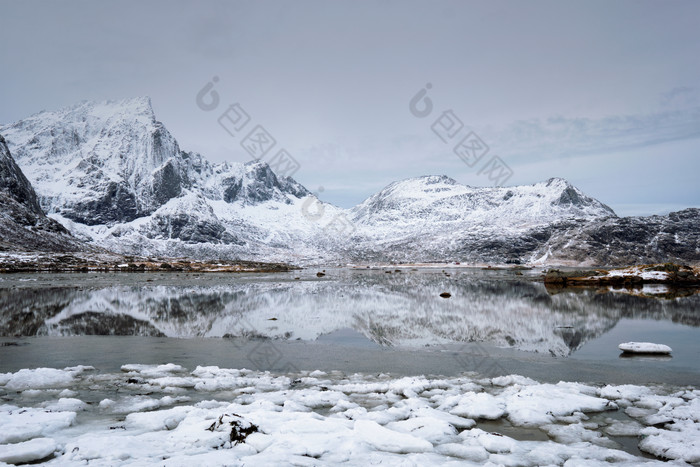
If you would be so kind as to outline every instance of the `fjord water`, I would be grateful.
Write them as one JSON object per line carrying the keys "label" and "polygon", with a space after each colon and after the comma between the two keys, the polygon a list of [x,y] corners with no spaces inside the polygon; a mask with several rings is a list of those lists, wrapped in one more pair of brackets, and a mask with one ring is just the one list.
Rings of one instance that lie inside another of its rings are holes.
{"label": "fjord water", "polygon": [[[315,269],[269,274],[103,273],[77,274],[19,274],[0,276],[0,372],[43,366],[60,368],[85,363],[107,371],[128,363],[177,363],[189,368],[202,365],[284,371],[316,369],[411,374],[453,375],[466,371],[496,374],[517,373],[544,380],[574,380],[610,382],[696,384],[700,377],[700,297],[696,290],[639,289],[625,292],[602,289],[548,290],[541,282],[541,270],[486,270],[475,268],[419,268],[393,267],[369,269],[329,269],[319,278]],[[623,358],[616,345],[631,340],[664,343],[674,348],[671,358]]]}

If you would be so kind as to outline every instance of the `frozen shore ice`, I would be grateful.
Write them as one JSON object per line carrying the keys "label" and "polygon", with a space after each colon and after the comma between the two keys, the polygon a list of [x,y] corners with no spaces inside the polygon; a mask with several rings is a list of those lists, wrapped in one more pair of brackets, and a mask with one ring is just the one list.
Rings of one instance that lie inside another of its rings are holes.
{"label": "frozen shore ice", "polygon": [[[200,366],[191,371],[179,365],[124,365],[121,372],[103,373],[84,367],[60,369],[26,369],[0,375],[0,395],[8,402],[0,408],[0,455],[6,463],[41,459],[53,455],[47,465],[192,465],[371,465],[562,465],[655,465],[671,459],[677,466],[700,462],[700,390],[690,387],[618,385],[603,386],[569,382],[545,384],[517,375],[486,379],[474,374],[448,378],[416,376],[406,377],[314,371],[285,374]],[[624,450],[619,437],[634,437],[641,450],[658,457],[658,461]],[[540,432],[536,439],[518,434]],[[498,426],[511,427],[502,433]]]}

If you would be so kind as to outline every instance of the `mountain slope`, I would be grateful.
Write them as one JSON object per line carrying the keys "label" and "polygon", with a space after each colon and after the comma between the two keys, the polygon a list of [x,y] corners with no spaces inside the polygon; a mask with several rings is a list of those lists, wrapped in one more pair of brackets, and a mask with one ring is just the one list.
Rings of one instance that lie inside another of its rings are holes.
{"label": "mountain slope", "polygon": [[99,104],[85,102],[73,107],[54,112],[43,112],[3,128],[11,150],[29,178],[39,188],[42,206],[48,213],[58,213],[65,217],[88,225],[128,221],[149,213],[172,197],[179,193],[184,182],[179,162],[174,156],[180,152],[177,143],[162,125],[156,121],[148,99],[133,99],[124,101]]}
{"label": "mountain slope", "polygon": [[700,209],[691,208],[661,216],[610,218],[596,219],[589,222],[567,222],[551,225],[551,234],[546,242],[534,252],[529,261],[542,263],[605,265],[624,265],[669,262],[700,264]]}
{"label": "mountain slope", "polygon": [[62,225],[55,221],[46,217],[39,205],[36,193],[29,182],[15,162],[7,146],[4,138],[0,134],[0,207],[0,251],[80,251],[85,247],[74,239]]}

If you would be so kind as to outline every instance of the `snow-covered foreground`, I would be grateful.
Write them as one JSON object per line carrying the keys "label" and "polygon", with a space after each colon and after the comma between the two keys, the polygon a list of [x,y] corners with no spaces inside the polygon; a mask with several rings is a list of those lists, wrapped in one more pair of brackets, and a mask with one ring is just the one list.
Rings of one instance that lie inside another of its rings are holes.
{"label": "snow-covered foreground", "polygon": [[[123,365],[121,373],[101,373],[90,367],[25,369],[0,375],[0,461],[13,463],[44,459],[51,465],[370,465],[598,465],[612,463],[623,465],[650,465],[662,462],[624,452],[618,442],[625,437],[638,437],[640,449],[682,465],[700,462],[700,390],[693,388],[672,388],[664,386],[594,386],[577,383],[542,384],[518,375],[484,379],[472,374],[450,379],[314,372],[283,374],[199,366],[193,371],[174,365]],[[503,427],[512,437],[496,432],[495,426]]]}

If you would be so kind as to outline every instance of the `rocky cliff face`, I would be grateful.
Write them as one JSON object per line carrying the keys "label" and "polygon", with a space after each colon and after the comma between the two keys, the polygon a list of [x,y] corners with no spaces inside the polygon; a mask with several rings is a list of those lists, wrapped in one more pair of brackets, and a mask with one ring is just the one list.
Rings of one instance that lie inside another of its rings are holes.
{"label": "rocky cliff face", "polygon": [[35,193],[30,183],[15,162],[10,153],[4,138],[0,134],[0,191],[6,202],[14,205],[21,206],[28,217],[24,218],[18,217],[13,217],[14,220],[25,225],[35,225],[35,217],[43,215]]}
{"label": "rocky cliff face", "polygon": [[83,246],[73,239],[65,228],[57,222],[46,217],[39,205],[37,196],[30,183],[15,162],[7,146],[4,138],[0,135],[0,207],[0,251],[28,251],[37,250],[60,251],[80,251]]}
{"label": "rocky cliff face", "polygon": [[615,265],[661,261],[700,262],[698,209],[645,218],[618,218],[609,207],[585,194],[565,180],[556,177],[534,185],[498,188],[468,187],[446,176],[426,176],[395,182],[348,211],[319,201],[292,178],[278,176],[263,162],[211,164],[199,154],[182,151],[173,136],[156,120],[148,97],[115,102],[84,103],[55,112],[43,112],[0,129],[6,135],[7,145],[38,194],[32,196],[25,181],[13,176],[12,191],[34,215],[43,210],[81,239],[126,254],[286,261],[304,263],[391,261],[445,261],[511,263]]}
{"label": "rocky cliff face", "polygon": [[700,209],[692,208],[661,216],[614,218],[597,219],[587,222],[566,222],[552,225],[548,232],[547,241],[533,251],[532,258],[538,259],[542,262],[559,262],[574,264],[609,265],[623,265],[671,262],[700,264]]}
{"label": "rocky cliff face", "polygon": [[47,211],[86,225],[107,224],[129,221],[148,214],[172,197],[180,193],[184,182],[179,161],[175,156],[179,154],[177,143],[162,125],[156,121],[148,99],[133,99],[115,103],[109,102],[101,104],[85,103],[55,112],[43,112],[3,128],[11,150],[33,183],[39,187],[41,206]]}

